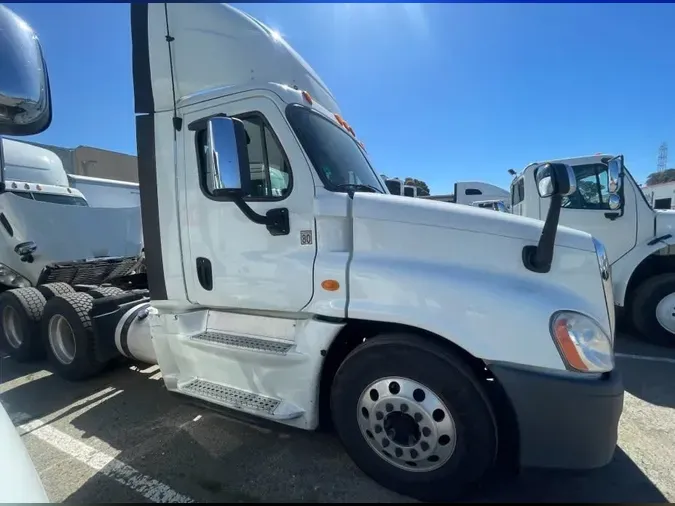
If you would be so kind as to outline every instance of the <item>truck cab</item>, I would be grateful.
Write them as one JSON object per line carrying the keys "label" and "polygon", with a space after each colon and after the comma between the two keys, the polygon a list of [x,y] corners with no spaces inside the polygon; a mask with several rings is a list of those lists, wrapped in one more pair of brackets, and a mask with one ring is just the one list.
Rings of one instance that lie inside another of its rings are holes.
{"label": "truck cab", "polygon": [[[131,5],[132,48],[138,160],[148,289],[101,297],[77,286],[68,294],[50,296],[32,323],[57,374],[79,382],[102,372],[106,363],[121,356],[159,365],[167,391],[222,409],[228,409],[310,431],[331,423],[355,463],[378,483],[415,498],[434,501],[454,498],[485,477],[503,457],[514,465],[590,469],[606,465],[614,456],[624,388],[614,366],[614,322],[606,291],[610,277],[603,248],[589,233],[558,227],[561,200],[575,189],[571,169],[563,163],[542,164],[535,173],[538,195],[553,202],[544,222],[477,208],[389,194],[326,84],[280,36],[257,20],[225,4],[166,4]],[[14,289],[0,295],[0,314],[18,298],[39,293],[39,287]],[[273,168],[283,174],[272,183],[265,175]]]}
{"label": "truck cab", "polygon": [[[670,210],[657,210],[652,207],[625,165],[623,156],[595,155],[555,160],[567,164],[573,168],[577,187],[576,191],[563,199],[560,220],[561,225],[589,232],[604,245],[611,266],[614,301],[639,332],[642,338],[662,345],[675,346],[675,241],[673,229],[675,225],[675,212]],[[511,206],[514,214],[543,220],[548,210],[549,202],[538,197],[534,177],[534,169],[539,164],[531,164],[513,179],[511,186]]]}

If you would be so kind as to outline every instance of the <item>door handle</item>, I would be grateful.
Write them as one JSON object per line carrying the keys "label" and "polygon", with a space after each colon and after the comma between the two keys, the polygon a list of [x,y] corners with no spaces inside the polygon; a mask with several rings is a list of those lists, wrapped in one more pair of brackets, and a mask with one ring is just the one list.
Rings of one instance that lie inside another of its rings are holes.
{"label": "door handle", "polygon": [[620,215],[620,213],[616,212],[606,212],[608,213],[604,213],[605,218],[606,218],[612,221],[616,220]]}
{"label": "door handle", "polygon": [[197,257],[196,262],[197,276],[200,283],[203,288],[208,291],[212,290],[213,286],[212,272],[211,263],[207,258],[201,257]]}

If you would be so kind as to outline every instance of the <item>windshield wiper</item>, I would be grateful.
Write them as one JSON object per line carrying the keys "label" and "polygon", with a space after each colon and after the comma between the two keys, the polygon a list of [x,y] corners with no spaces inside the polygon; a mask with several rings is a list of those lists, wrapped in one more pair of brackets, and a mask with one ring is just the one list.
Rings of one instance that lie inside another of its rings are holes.
{"label": "windshield wiper", "polygon": [[350,194],[353,194],[354,192],[359,190],[377,193],[385,193],[377,188],[373,186],[365,184],[356,184],[346,183],[344,184],[335,185],[337,189],[347,189]]}

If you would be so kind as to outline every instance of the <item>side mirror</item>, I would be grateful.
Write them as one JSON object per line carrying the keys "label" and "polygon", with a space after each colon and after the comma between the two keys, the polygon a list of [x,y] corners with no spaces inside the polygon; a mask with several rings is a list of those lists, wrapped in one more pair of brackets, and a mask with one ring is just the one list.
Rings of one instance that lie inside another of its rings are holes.
{"label": "side mirror", "polygon": [[[608,165],[608,189],[611,194],[615,194],[619,191],[621,184],[621,177],[623,170],[623,154],[609,160]],[[610,209],[611,207],[611,201],[610,203]]]}
{"label": "side mirror", "polygon": [[4,6],[0,5],[0,76],[0,135],[24,136],[37,134],[47,129],[52,120],[51,97],[47,69],[39,41],[35,33],[25,21]]}
{"label": "side mirror", "polygon": [[251,193],[251,171],[249,163],[247,145],[247,135],[243,122],[239,119],[220,116],[216,116],[191,125],[189,129],[205,131],[204,145],[206,158],[206,184],[215,196],[245,196]]}
{"label": "side mirror", "polygon": [[523,248],[522,257],[524,266],[531,271],[539,273],[547,273],[551,269],[562,202],[562,197],[572,194],[576,191],[576,179],[572,167],[562,163],[544,163],[535,169],[534,176],[539,195],[543,198],[551,198],[551,203],[548,210],[539,241],[537,245],[527,245]]}
{"label": "side mirror", "polygon": [[534,174],[537,188],[540,197],[544,198],[548,198],[555,195],[562,196],[570,195],[576,191],[576,179],[572,167],[566,164],[558,163],[546,163],[536,169]]}
{"label": "side mirror", "polygon": [[621,198],[618,194],[614,193],[610,193],[608,199],[608,206],[610,210],[615,211],[613,210],[618,210],[621,206],[622,203]]}

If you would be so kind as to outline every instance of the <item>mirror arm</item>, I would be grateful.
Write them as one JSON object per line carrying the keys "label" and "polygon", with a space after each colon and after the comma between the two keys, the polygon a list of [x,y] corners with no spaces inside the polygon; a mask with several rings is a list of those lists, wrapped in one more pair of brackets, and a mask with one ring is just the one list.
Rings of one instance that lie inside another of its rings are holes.
{"label": "mirror arm", "polygon": [[288,210],[285,208],[270,209],[265,215],[261,215],[255,212],[245,201],[242,197],[237,195],[233,197],[233,201],[246,217],[254,223],[266,226],[272,236],[287,235],[290,233],[290,226]]}
{"label": "mirror arm", "polygon": [[523,264],[527,269],[537,273],[546,273],[550,271],[552,263],[556,237],[562,203],[562,195],[556,194],[551,196],[550,204],[547,215],[538,244],[536,246],[530,245],[524,247],[522,253]]}

